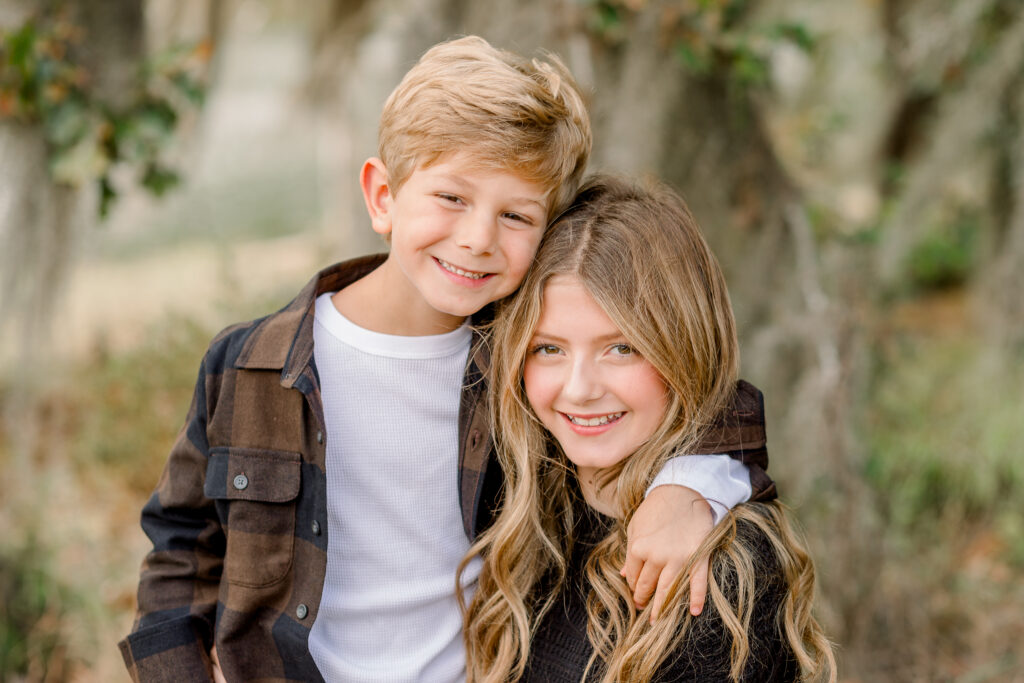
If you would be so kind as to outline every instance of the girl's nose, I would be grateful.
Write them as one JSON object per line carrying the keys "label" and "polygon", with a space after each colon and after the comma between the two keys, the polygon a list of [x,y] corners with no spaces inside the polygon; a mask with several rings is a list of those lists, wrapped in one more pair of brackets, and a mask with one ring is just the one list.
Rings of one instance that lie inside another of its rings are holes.
{"label": "girl's nose", "polygon": [[562,390],[564,397],[575,404],[581,406],[586,403],[601,397],[604,392],[603,387],[598,370],[593,363],[586,359],[574,359],[568,370]]}

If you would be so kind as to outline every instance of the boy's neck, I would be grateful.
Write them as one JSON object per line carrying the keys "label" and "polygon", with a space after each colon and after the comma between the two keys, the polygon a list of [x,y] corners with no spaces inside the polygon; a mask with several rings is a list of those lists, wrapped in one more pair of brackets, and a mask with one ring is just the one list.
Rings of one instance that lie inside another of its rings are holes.
{"label": "boy's neck", "polygon": [[336,293],[332,298],[332,302],[337,310],[352,323],[374,332],[399,336],[423,336],[443,334],[456,329],[463,324],[465,318],[439,312],[409,293],[397,290],[387,284],[392,281],[385,276],[385,269],[395,264],[386,262],[385,264]]}

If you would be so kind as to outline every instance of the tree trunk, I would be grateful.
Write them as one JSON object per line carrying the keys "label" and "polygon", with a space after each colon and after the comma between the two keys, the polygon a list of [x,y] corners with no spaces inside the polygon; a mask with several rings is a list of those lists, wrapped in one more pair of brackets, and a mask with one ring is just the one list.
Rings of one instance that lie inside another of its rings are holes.
{"label": "tree trunk", "polygon": [[[11,330],[3,336],[11,341],[0,353],[12,368],[28,369],[44,352],[55,299],[61,295],[77,242],[95,222],[97,189],[93,186],[71,187],[54,184],[48,172],[48,148],[39,125],[0,122],[0,155],[4,160],[0,190],[0,251],[3,271],[0,298],[0,329]],[[118,106],[134,93],[134,82],[143,52],[143,17],[141,0],[82,0],[68,4],[75,21],[85,29],[82,57],[97,96]],[[52,3],[20,1],[9,5],[0,16],[6,28],[17,27],[32,13],[41,15]]]}

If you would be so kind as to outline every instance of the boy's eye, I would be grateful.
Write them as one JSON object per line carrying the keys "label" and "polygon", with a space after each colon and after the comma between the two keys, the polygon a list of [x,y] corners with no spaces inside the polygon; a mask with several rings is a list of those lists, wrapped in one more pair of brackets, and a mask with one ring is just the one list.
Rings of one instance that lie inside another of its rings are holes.
{"label": "boy's eye", "polygon": [[533,220],[527,216],[518,213],[512,212],[507,212],[502,214],[503,217],[509,220],[520,222],[526,225],[533,225]]}
{"label": "boy's eye", "polygon": [[460,204],[462,203],[462,199],[460,197],[446,193],[437,193],[436,196],[441,199],[451,203]]}

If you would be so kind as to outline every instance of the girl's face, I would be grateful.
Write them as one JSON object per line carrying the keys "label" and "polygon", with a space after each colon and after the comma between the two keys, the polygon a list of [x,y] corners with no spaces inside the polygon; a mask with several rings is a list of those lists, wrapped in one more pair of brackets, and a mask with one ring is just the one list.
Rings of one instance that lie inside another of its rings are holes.
{"label": "girl's face", "polygon": [[560,444],[567,457],[582,471],[610,467],[632,454],[652,436],[662,420],[669,402],[666,386],[656,369],[635,351],[618,328],[575,277],[557,276],[550,280],[544,291],[541,316],[529,346],[524,368],[524,381],[527,398],[538,417]]}

